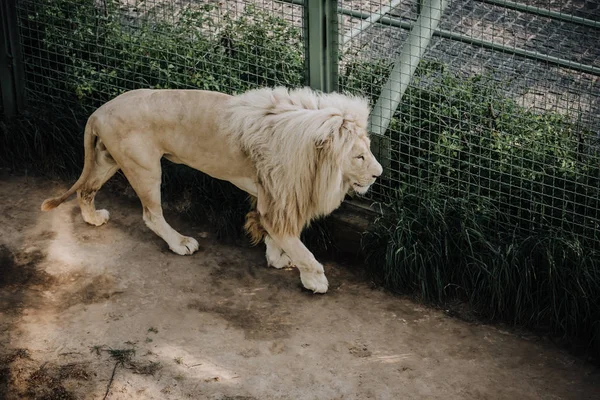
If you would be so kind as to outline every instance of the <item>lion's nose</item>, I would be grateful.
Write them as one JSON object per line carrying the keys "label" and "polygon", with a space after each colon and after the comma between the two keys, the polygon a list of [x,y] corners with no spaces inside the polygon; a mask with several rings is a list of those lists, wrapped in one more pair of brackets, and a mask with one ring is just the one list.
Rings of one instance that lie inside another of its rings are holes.
{"label": "lion's nose", "polygon": [[376,172],[372,175],[375,179],[382,175],[383,169],[381,165],[382,164],[377,163],[377,167]]}

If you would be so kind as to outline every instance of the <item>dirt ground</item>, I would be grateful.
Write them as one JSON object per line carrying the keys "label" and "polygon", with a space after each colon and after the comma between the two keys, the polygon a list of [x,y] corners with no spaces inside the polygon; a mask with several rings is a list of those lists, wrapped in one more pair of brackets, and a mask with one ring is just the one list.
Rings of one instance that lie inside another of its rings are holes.
{"label": "dirt ground", "polygon": [[222,245],[204,233],[207,229],[167,212],[167,220],[184,234],[193,235],[201,242],[201,252],[185,257],[171,253],[164,242],[145,227],[138,202],[121,199],[106,191],[99,193],[96,203],[112,212],[109,224],[98,228],[83,223],[75,199],[46,214],[38,210],[45,197],[64,191],[69,184],[3,175],[0,179],[0,399],[103,399],[108,390],[108,399],[577,399],[600,399],[600,371],[542,341],[521,337],[500,328],[466,323],[371,287],[356,269],[325,261],[331,290],[323,296],[301,290],[297,269],[279,270],[266,268],[262,247],[248,248]]}

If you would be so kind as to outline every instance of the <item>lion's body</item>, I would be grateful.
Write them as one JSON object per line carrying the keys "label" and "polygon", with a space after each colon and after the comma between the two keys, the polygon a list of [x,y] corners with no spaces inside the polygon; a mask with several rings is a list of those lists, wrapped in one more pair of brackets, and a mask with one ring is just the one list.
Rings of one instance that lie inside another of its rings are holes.
{"label": "lion's body", "polygon": [[[238,96],[231,96],[216,92],[196,90],[157,90],[143,89],[126,92],[98,108],[89,118],[84,134],[85,160],[82,175],[69,191],[59,197],[44,201],[42,210],[51,210],[77,191],[83,219],[93,225],[100,225],[108,221],[108,211],[95,209],[94,198],[97,191],[120,168],[142,201],[144,222],[168,243],[171,250],[179,254],[191,254],[198,249],[197,240],[179,234],[163,219],[160,196],[161,169],[159,160],[164,157],[173,162],[187,165],[218,179],[229,181],[256,199],[257,209],[250,214],[247,225],[256,240],[264,235],[269,264],[279,268],[294,263],[300,268],[303,285],[316,292],[327,291],[327,283],[320,265],[298,239],[302,229],[313,218],[328,214],[336,208],[353,185],[361,190],[369,186],[382,169],[368,149],[368,138],[356,130],[364,131],[369,110],[363,100],[337,95],[317,95],[309,89],[290,91],[280,88],[255,90]],[[368,165],[361,167],[346,160],[353,151],[366,155],[365,146],[370,160]]]}
{"label": "lion's body", "polygon": [[237,148],[230,146],[227,135],[219,127],[219,113],[214,111],[222,109],[231,96],[215,92],[198,90],[156,90],[142,89],[125,93],[100,107],[89,120],[93,131],[104,144],[111,155],[123,167],[130,161],[137,162],[137,158],[156,157],[156,152],[173,162],[184,164],[201,171],[215,178],[230,181],[256,197],[255,179],[256,173],[249,159]]}

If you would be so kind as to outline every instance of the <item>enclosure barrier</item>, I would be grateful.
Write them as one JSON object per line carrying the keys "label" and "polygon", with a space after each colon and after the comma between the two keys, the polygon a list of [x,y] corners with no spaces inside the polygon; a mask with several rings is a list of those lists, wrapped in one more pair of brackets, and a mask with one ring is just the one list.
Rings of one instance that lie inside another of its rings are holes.
{"label": "enclosure barrier", "polygon": [[305,14],[306,28],[305,29],[307,61],[308,59],[307,73],[308,77],[307,84],[314,89],[326,92],[331,92],[337,89],[338,68],[337,47],[337,17],[335,3],[327,0],[306,0]]}
{"label": "enclosure barrier", "polygon": [[[378,129],[376,117],[371,120],[371,131],[385,133],[384,159],[391,177],[376,187],[373,198],[390,195],[399,188],[405,191],[441,189],[456,198],[471,197],[492,202],[513,216],[516,225],[532,229],[534,225],[584,232],[590,238],[596,238],[598,223],[596,172],[589,168],[596,162],[596,140],[600,123],[598,117],[598,81],[600,62],[597,47],[599,10],[574,2],[533,7],[526,2],[491,1],[451,1],[417,70],[417,76],[409,79],[408,91],[401,97],[399,88],[392,91],[402,100],[398,108],[392,107],[394,116],[388,125],[385,118]],[[371,97],[375,106],[373,116],[378,115],[377,103],[386,100],[395,64],[420,14],[417,2],[405,2],[382,17],[379,9],[387,10],[388,2],[351,2],[342,2],[338,12],[347,18],[338,28],[348,40],[341,52],[340,90],[358,91]],[[361,29],[360,21],[373,21],[366,30]]]}

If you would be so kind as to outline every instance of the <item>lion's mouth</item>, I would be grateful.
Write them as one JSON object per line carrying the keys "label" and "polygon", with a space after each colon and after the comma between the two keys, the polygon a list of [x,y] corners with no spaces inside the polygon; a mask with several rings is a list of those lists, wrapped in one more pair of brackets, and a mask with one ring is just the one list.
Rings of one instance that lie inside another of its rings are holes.
{"label": "lion's mouth", "polygon": [[363,194],[367,192],[370,185],[363,185],[356,183],[353,184],[354,191],[360,194]]}

